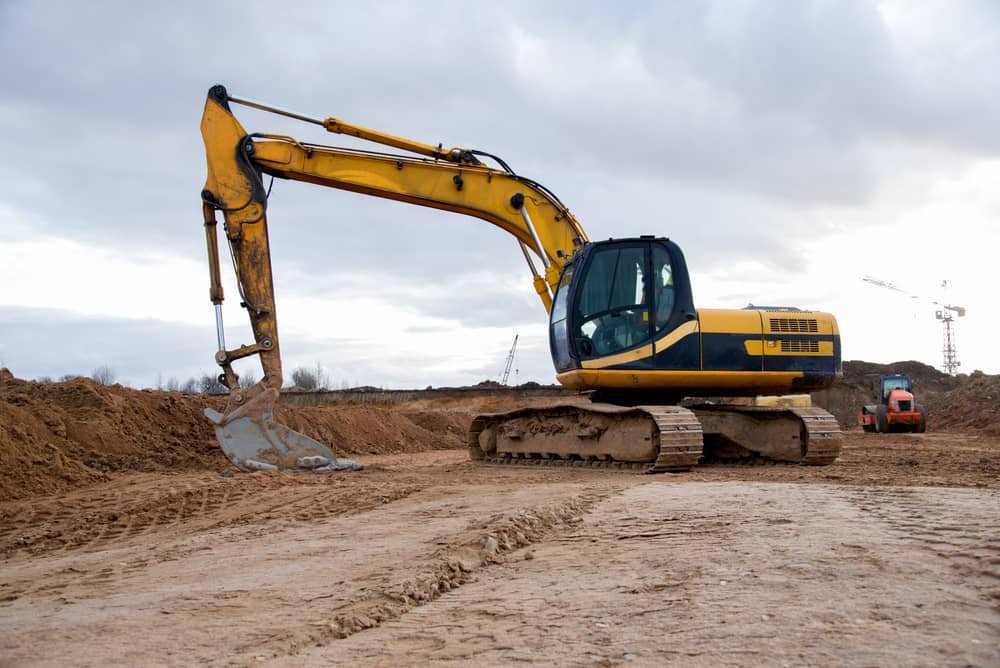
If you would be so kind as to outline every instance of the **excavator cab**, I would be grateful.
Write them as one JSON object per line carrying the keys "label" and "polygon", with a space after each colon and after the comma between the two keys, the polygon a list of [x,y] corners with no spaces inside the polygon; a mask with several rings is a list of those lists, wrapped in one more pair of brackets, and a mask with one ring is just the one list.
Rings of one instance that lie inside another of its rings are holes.
{"label": "excavator cab", "polygon": [[[680,248],[668,239],[649,236],[592,243],[579,251],[565,267],[554,298],[550,318],[550,344],[557,372],[624,364],[626,368],[649,369],[655,364],[663,365],[664,360],[655,360],[655,344],[671,331],[697,318],[685,261]],[[685,362],[692,364],[698,362],[695,355]]]}

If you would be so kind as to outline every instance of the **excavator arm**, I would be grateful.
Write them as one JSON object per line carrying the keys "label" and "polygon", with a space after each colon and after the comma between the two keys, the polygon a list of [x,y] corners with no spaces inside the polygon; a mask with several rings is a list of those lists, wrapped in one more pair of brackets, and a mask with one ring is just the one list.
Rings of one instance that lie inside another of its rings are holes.
{"label": "excavator arm", "polygon": [[[210,297],[216,308],[218,343],[216,360],[223,370],[220,380],[231,390],[224,413],[209,412],[225,454],[241,469],[309,469],[352,468],[354,463],[338,460],[327,447],[273,421],[272,412],[283,383],[267,222],[267,194],[262,175],[306,182],[468,215],[494,224],[515,237],[529,267],[535,289],[548,313],[563,265],[588,241],[583,228],[556,196],[536,182],[514,173],[503,161],[482,152],[458,148],[448,150],[361,127],[332,118],[320,120],[229,95],[224,87],[218,85],[209,90],[201,126],[206,152],[208,174],[202,197],[211,282]],[[414,155],[398,155],[308,144],[284,135],[248,134],[232,112],[232,102],[323,126],[328,130],[407,151]],[[216,213],[223,213],[226,239],[231,249],[242,306],[248,310],[255,343],[228,350],[224,340],[221,307],[224,297],[220,273]],[[264,378],[251,388],[241,388],[232,366],[236,360],[256,355],[260,358]],[[487,167],[478,157],[495,158],[502,168]],[[542,270],[536,268],[533,256],[541,260]]]}

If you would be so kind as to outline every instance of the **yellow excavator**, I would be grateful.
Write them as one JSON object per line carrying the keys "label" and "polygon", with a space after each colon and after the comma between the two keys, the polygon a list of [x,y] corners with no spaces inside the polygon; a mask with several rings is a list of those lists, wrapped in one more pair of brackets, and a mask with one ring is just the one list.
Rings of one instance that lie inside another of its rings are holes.
{"label": "yellow excavator", "polygon": [[[782,307],[749,307],[738,310],[695,309],[686,262],[680,248],[668,238],[647,236],[591,242],[577,219],[548,188],[513,171],[501,158],[482,151],[425,144],[330,118],[318,119],[232,95],[220,84],[209,89],[201,125],[209,173],[202,195],[211,282],[210,297],[215,306],[221,383],[231,390],[223,413],[207,410],[225,455],[241,470],[324,471],[359,468],[324,445],[275,421],[272,414],[283,382],[267,224],[268,194],[264,174],[459,213],[492,223],[514,237],[528,265],[536,291],[549,316],[550,348],[559,383],[589,395],[591,400],[475,416],[468,437],[470,457],[490,464],[530,464],[622,468],[651,472],[687,470],[704,459],[771,460],[826,466],[839,456],[841,434],[834,416],[806,402],[760,401],[762,395],[802,394],[828,387],[842,377],[839,329],[832,314]],[[248,133],[231,111],[234,103],[269,112],[405,152],[399,154],[317,145],[284,135]],[[221,210],[242,304],[249,314],[255,343],[227,350],[223,332],[217,218]],[[242,388],[232,362],[258,355],[264,375],[254,386]]]}

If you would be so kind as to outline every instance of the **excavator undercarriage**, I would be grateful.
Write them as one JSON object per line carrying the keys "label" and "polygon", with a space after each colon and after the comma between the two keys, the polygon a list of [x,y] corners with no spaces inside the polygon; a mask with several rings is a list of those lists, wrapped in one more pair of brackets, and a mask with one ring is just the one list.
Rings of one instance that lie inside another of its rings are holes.
{"label": "excavator undercarriage", "polygon": [[795,463],[805,465],[829,465],[837,458],[841,445],[841,432],[835,418],[823,409],[812,407],[754,407],[717,404],[696,404],[689,406],[633,406],[561,404],[542,408],[523,408],[507,412],[479,415],[473,420],[468,439],[470,457],[488,464],[564,466],[630,470],[648,473],[688,471],[695,465],[709,462],[752,463],[764,461]]}

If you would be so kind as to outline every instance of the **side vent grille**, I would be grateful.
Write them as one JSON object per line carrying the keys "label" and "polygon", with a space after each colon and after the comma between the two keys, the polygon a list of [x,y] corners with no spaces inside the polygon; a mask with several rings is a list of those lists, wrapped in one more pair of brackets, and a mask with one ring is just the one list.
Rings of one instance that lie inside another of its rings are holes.
{"label": "side vent grille", "polygon": [[819,353],[819,341],[788,341],[782,340],[780,343],[780,349],[782,353]]}
{"label": "side vent grille", "polygon": [[783,318],[770,318],[770,328],[772,332],[803,333],[818,333],[817,319]]}

